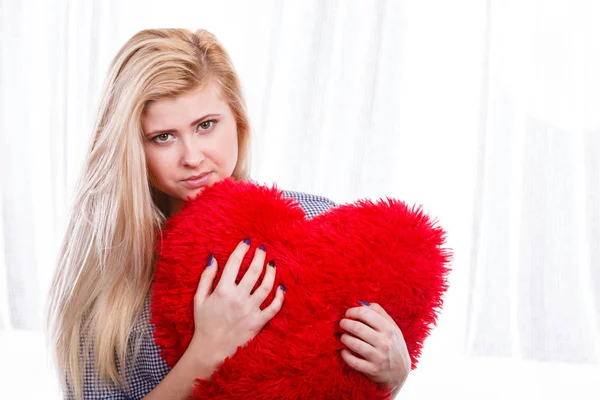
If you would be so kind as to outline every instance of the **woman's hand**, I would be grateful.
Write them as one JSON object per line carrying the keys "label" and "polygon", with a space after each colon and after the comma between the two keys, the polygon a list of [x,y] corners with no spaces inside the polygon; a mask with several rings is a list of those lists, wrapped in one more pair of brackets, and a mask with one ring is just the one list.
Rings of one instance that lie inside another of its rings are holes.
{"label": "woman's hand", "polygon": [[209,366],[211,370],[216,370],[225,358],[234,355],[238,347],[246,345],[279,311],[283,305],[285,287],[280,286],[271,304],[263,310],[259,308],[272,290],[275,278],[275,265],[270,261],[261,284],[255,291],[251,293],[264,268],[266,253],[263,245],[255,251],[253,260],[240,283],[236,285],[236,280],[242,260],[249,249],[249,239],[239,244],[228,259],[219,282],[214,291],[211,291],[217,270],[217,260],[211,256],[208,265],[202,274],[194,300],[194,317],[195,327],[194,334],[186,353],[190,352],[205,365]]}
{"label": "woman's hand", "polygon": [[[374,382],[384,384],[392,391],[397,392],[404,383],[411,368],[411,361],[402,332],[395,322],[380,305],[361,302],[364,306],[348,309],[339,326],[347,332],[341,336],[342,343],[348,347],[340,352],[343,359],[350,367],[362,373]],[[349,349],[357,355],[351,353]]]}

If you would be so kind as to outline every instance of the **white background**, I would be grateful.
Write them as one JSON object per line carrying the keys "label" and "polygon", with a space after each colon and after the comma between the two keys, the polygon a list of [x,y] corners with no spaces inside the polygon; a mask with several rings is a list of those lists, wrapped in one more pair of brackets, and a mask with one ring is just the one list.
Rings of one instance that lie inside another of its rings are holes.
{"label": "white background", "polygon": [[324,195],[338,202],[389,196],[420,204],[448,231],[448,246],[455,250],[451,285],[437,328],[426,343],[419,368],[412,372],[399,398],[600,399],[600,65],[599,2],[592,0],[522,0],[254,1],[152,1],[0,0],[0,361],[0,399],[59,398],[44,344],[42,326],[45,296],[68,215],[72,192],[87,146],[103,80],[113,54],[138,30],[154,27],[204,28],[216,34],[229,52],[243,82],[253,127],[253,178],[285,188]]}

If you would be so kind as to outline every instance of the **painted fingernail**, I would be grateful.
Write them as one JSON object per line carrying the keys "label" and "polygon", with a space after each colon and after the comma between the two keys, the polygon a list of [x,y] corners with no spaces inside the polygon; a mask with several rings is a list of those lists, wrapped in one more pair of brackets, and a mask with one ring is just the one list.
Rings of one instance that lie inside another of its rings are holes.
{"label": "painted fingernail", "polygon": [[359,300],[358,302],[362,305],[366,306],[370,306],[370,303],[369,302],[361,301]]}
{"label": "painted fingernail", "polygon": [[246,239],[244,239],[243,242],[248,245],[250,244],[250,239],[248,238]]}
{"label": "painted fingernail", "polygon": [[259,248],[260,250],[265,251],[267,250],[265,248],[264,245],[261,245]]}
{"label": "painted fingernail", "polygon": [[286,289],[284,285],[282,284],[280,284],[279,288],[284,292],[286,292]]}
{"label": "painted fingernail", "polygon": [[211,253],[211,254],[208,261],[206,266],[208,267],[212,265],[214,259],[214,255]]}
{"label": "painted fingernail", "polygon": [[275,267],[275,263],[274,260],[272,260],[268,262],[268,266],[275,268],[273,267]]}

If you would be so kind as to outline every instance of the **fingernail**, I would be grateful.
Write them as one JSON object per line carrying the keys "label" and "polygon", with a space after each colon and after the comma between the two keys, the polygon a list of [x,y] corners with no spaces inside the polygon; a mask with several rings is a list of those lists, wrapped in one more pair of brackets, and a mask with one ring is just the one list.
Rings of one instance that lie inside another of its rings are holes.
{"label": "fingernail", "polygon": [[282,284],[280,284],[279,288],[284,292],[286,292],[286,289],[284,285]]}
{"label": "fingernail", "polygon": [[260,250],[265,251],[267,250],[265,248],[264,245],[261,245],[259,248]]}
{"label": "fingernail", "polygon": [[248,238],[246,239],[244,239],[243,242],[248,245],[250,244],[250,239]]}
{"label": "fingernail", "polygon": [[275,264],[274,260],[272,260],[268,262],[268,266],[273,267],[275,267]]}
{"label": "fingernail", "polygon": [[206,266],[208,267],[212,265],[214,257],[214,256],[211,252],[211,254],[208,261]]}
{"label": "fingernail", "polygon": [[358,302],[362,305],[366,306],[370,306],[370,303],[369,302],[361,301],[359,300]]}

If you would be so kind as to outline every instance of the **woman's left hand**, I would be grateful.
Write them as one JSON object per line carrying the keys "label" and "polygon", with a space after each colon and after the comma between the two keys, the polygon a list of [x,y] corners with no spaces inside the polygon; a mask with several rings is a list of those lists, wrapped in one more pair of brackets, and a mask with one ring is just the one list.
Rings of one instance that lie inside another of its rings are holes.
{"label": "woman's left hand", "polygon": [[[340,321],[340,326],[345,332],[341,337],[341,341],[348,349],[343,349],[341,353],[343,359],[350,367],[362,373],[376,383],[384,384],[392,391],[397,392],[404,383],[411,368],[411,361],[402,332],[395,322],[379,304],[362,302],[365,306],[351,308],[346,311],[345,318]],[[361,357],[358,357],[351,353],[349,349]]]}

